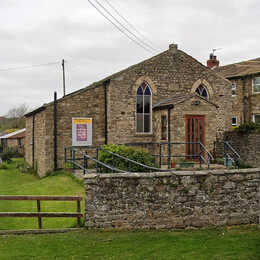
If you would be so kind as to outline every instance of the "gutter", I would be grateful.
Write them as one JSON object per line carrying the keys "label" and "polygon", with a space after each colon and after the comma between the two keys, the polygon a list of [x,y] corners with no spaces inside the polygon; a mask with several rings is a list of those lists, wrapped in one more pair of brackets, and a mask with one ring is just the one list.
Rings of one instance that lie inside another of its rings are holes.
{"label": "gutter", "polygon": [[35,110],[28,113],[24,115],[26,118],[34,115],[40,112],[45,110],[46,108],[44,104],[43,106],[38,108]]}

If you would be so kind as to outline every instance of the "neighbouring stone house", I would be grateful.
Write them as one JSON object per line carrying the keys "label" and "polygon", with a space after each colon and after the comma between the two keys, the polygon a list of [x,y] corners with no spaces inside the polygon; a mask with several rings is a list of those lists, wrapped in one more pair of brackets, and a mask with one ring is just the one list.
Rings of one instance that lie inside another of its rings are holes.
{"label": "neighbouring stone house", "polygon": [[19,153],[24,154],[24,149],[26,133],[26,129],[24,128],[23,128],[8,134],[0,136],[1,144],[3,151],[5,151],[9,149],[14,149],[18,151]]}
{"label": "neighbouring stone house", "polygon": [[[57,157],[58,168],[64,167],[64,148],[72,145],[72,117],[87,117],[92,118],[93,126],[92,142],[93,146],[99,146],[103,144],[118,143],[158,142],[179,141],[201,141],[212,151],[215,138],[220,138],[224,132],[231,129],[231,83],[219,74],[203,65],[195,59],[177,48],[177,44],[171,44],[168,50],[160,54],[112,75],[89,86],[67,95],[57,101],[57,151],[55,155],[54,142],[54,107],[53,102],[42,106],[26,115],[26,125],[27,133],[25,149],[27,162],[37,169],[39,175],[43,176],[54,167],[54,157]],[[183,152],[189,153],[189,147],[182,147]]]}
{"label": "neighbouring stone house", "polygon": [[222,76],[231,81],[232,85],[232,125],[235,126],[252,121],[253,122],[260,123],[260,58],[250,60],[232,64],[218,67],[219,63],[214,55],[211,54],[210,58],[206,64],[210,67],[215,67],[215,71],[219,72]]}

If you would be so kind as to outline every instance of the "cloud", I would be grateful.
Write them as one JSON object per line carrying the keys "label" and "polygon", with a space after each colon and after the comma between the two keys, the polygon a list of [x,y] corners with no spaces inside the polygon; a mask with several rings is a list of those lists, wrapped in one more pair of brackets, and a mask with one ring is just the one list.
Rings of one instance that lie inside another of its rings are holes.
{"label": "cloud", "polygon": [[[5,113],[11,108],[23,103],[33,107],[51,101],[55,90],[62,96],[61,60],[66,59],[66,80],[67,92],[73,91],[152,56],[152,54],[144,50],[128,39],[105,19],[85,0],[72,1],[56,0],[21,1],[17,0],[0,0],[0,21],[2,25],[0,29],[1,46],[0,51],[0,87],[1,92],[0,115]],[[252,58],[259,56],[259,38],[258,21],[260,13],[260,3],[256,0],[224,0],[214,1],[174,0],[155,1],[145,0],[141,1],[137,0],[128,1],[114,0],[109,0],[129,21],[157,47],[161,51],[168,48],[169,43],[176,42],[180,48],[205,64],[211,50],[218,47],[223,48],[216,53],[220,60],[221,64],[226,64]],[[1,71],[1,69],[53,62],[61,62],[58,64],[19,70]],[[100,0],[106,6],[106,0]]]}

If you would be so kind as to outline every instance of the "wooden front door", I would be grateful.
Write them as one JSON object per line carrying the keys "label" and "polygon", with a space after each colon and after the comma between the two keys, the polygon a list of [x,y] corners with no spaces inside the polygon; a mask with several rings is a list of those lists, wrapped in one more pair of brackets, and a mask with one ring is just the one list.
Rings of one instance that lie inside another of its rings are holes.
{"label": "wooden front door", "polygon": [[[205,125],[205,116],[199,115],[189,115],[185,117],[186,139],[186,158],[192,160],[197,160],[199,159],[200,149],[200,144],[198,143],[202,143],[204,145]],[[203,148],[202,150],[202,156],[203,154]]]}

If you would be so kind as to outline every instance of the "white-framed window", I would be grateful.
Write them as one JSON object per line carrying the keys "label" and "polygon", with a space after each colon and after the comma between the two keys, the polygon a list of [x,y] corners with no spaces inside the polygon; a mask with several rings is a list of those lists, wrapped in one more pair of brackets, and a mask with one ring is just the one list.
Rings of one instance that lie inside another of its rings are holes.
{"label": "white-framed window", "polygon": [[208,91],[207,91],[206,87],[205,87],[202,85],[200,85],[195,91],[197,94],[206,99],[209,99]]}
{"label": "white-framed window", "polygon": [[238,117],[234,116],[232,118],[232,126],[237,126],[237,118]]}
{"label": "white-framed window", "polygon": [[260,114],[253,114],[252,120],[255,124],[256,123],[260,124]]}
{"label": "white-framed window", "polygon": [[138,88],[137,90],[136,99],[136,132],[139,133],[151,133],[152,131],[151,127],[152,123],[152,92],[150,87],[148,83],[144,81]]}
{"label": "white-framed window", "polygon": [[236,96],[236,83],[232,83],[232,96]]}
{"label": "white-framed window", "polygon": [[260,93],[260,77],[255,77],[252,81],[252,92],[255,93]]}

